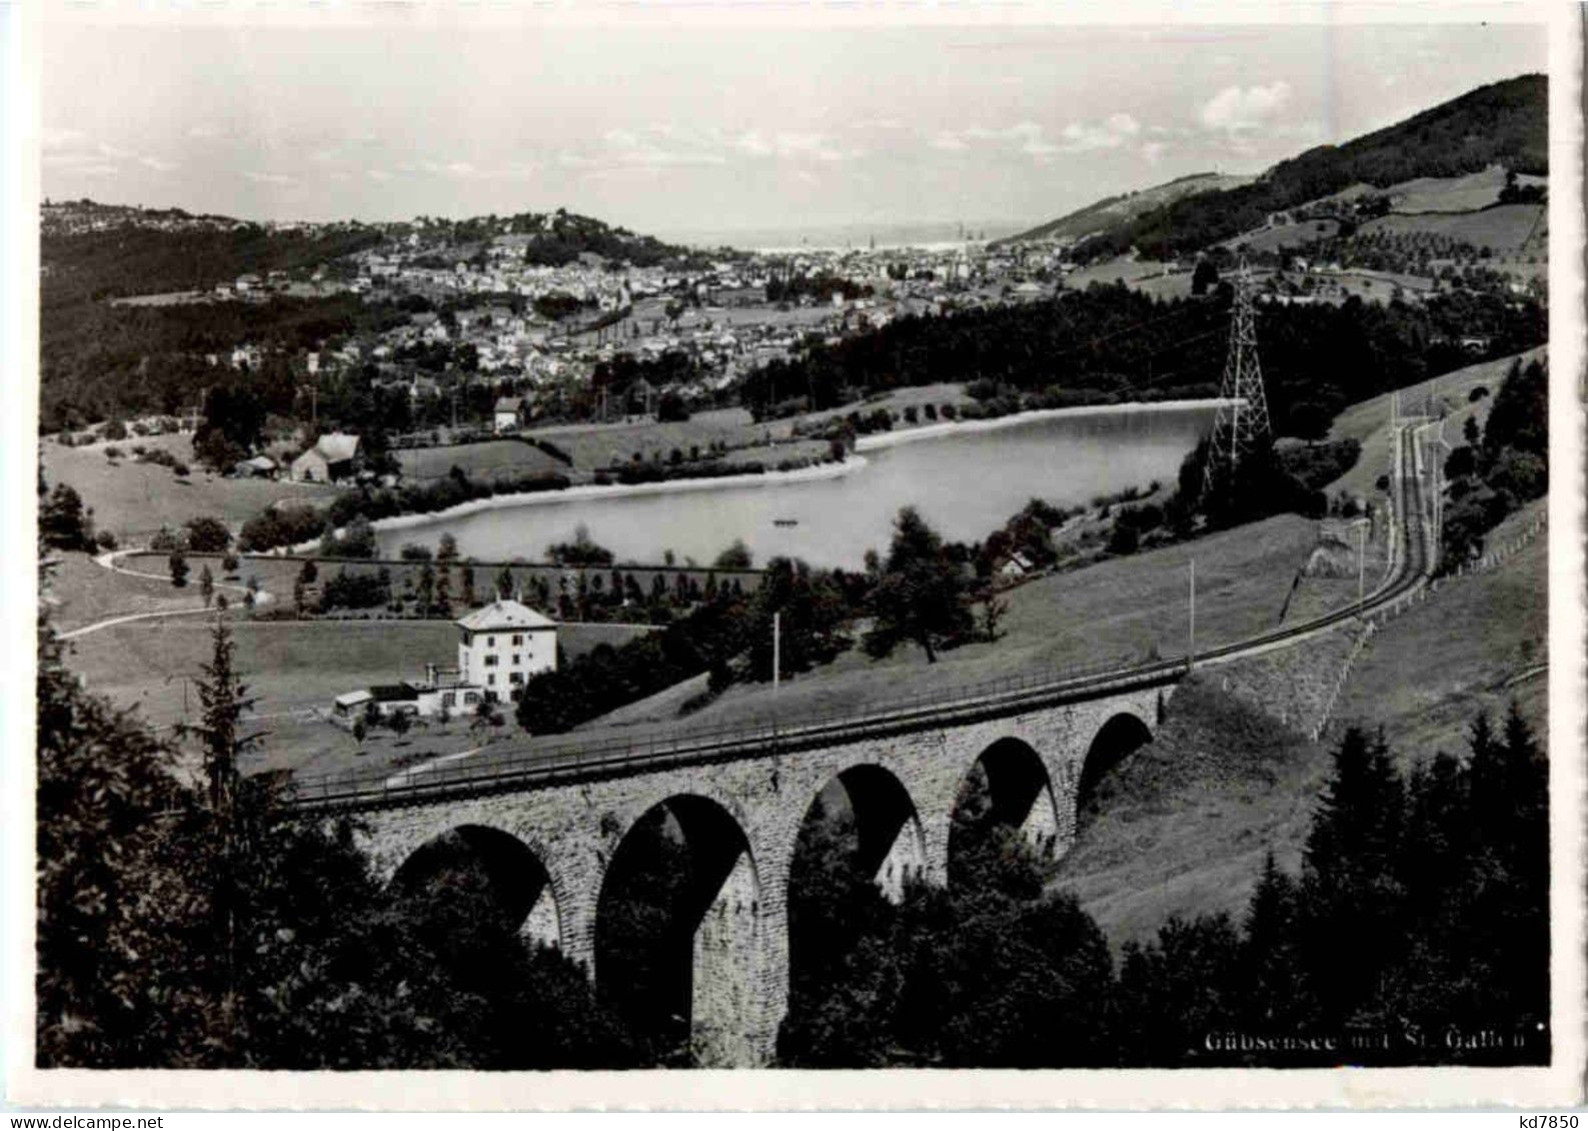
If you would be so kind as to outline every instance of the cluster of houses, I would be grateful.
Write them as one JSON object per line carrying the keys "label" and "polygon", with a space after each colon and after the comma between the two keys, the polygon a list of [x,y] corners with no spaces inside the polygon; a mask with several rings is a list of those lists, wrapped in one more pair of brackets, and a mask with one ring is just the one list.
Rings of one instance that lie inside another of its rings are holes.
{"label": "cluster of houses", "polygon": [[542,672],[557,670],[557,623],[513,598],[499,597],[495,601],[455,621],[460,631],[456,667],[444,668],[428,663],[424,677],[352,691],[334,698],[331,719],[346,727],[374,713],[384,719],[399,713],[425,719],[475,712],[481,703],[515,702],[529,678]]}
{"label": "cluster of houses", "polygon": [[[293,482],[334,483],[357,478],[364,472],[363,451],[360,436],[352,434],[333,432],[323,434],[307,449],[285,465],[286,478]],[[270,456],[262,454],[238,462],[233,466],[232,473],[241,478],[280,478],[283,471],[283,464]]]}

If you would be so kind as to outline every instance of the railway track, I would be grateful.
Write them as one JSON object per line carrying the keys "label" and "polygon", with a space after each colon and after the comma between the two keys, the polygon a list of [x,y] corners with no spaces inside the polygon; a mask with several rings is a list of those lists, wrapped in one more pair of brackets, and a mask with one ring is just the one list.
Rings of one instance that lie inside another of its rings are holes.
{"label": "railway track", "polygon": [[419,804],[447,798],[519,791],[656,769],[785,754],[831,744],[967,723],[1131,690],[1172,685],[1191,670],[1294,645],[1410,600],[1427,578],[1435,553],[1434,537],[1424,512],[1425,459],[1420,434],[1428,426],[1406,421],[1398,429],[1392,473],[1394,521],[1399,537],[1388,576],[1359,603],[1308,620],[1185,656],[1127,667],[1106,666],[1059,676],[1041,675],[968,687],[948,699],[941,695],[903,700],[869,712],[802,721],[794,726],[775,722],[712,730],[685,730],[596,741],[575,739],[496,753],[421,775],[371,778],[334,775],[294,780],[289,804],[304,811],[361,810]]}

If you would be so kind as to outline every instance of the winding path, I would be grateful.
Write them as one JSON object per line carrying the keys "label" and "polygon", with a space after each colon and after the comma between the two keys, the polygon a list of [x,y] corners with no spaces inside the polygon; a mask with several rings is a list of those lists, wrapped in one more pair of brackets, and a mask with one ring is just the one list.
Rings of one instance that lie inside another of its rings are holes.
{"label": "winding path", "polygon": [[[114,616],[59,634],[61,640],[70,640],[122,624],[169,617],[199,615],[213,610],[213,606],[205,605],[195,608],[167,609],[141,613]],[[118,563],[118,559],[130,553],[143,551],[128,549],[107,552],[93,557],[94,563],[112,572],[133,577],[169,582],[169,576],[126,568]],[[266,590],[261,589],[255,593],[256,607],[271,604],[275,598]],[[215,582],[217,590],[226,589],[241,593],[247,593],[247,586],[226,582]]]}

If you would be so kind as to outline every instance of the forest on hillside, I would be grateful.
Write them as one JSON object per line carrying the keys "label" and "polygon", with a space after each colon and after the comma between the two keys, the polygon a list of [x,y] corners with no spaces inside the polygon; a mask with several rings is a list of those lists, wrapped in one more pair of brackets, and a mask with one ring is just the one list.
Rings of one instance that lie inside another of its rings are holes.
{"label": "forest on hillside", "polygon": [[1170,260],[1264,225],[1270,213],[1289,209],[1360,183],[1382,188],[1420,177],[1456,177],[1476,172],[1497,163],[1519,174],[1548,175],[1548,85],[1544,75],[1527,75],[1480,88],[1407,120],[1339,146],[1321,146],[1275,165],[1254,183],[1225,191],[1188,196],[1132,219],[1085,241],[1075,253],[1082,260],[1106,259],[1135,247],[1149,258]]}
{"label": "forest on hillside", "polygon": [[[216,303],[129,307],[86,301],[43,314],[40,334],[40,432],[79,428],[98,419],[160,413],[175,414],[196,404],[205,390],[216,384],[239,384],[270,404],[272,411],[288,410],[303,375],[291,373],[288,356],[324,348],[326,341],[357,333],[378,333],[409,322],[409,313],[395,304],[365,302],[351,294],[313,298],[274,297],[264,303]],[[230,351],[245,341],[269,350],[259,372],[231,370]],[[206,360],[209,354],[219,355],[214,367]]]}
{"label": "forest on hillside", "polygon": [[46,330],[56,308],[124,296],[209,288],[243,274],[305,269],[381,244],[382,232],[375,227],[349,226],[317,231],[281,230],[250,224],[227,230],[209,228],[169,231],[127,223],[105,231],[47,234],[42,238],[40,252],[45,271],[41,287],[42,316]]}
{"label": "forest on hillside", "polygon": [[[741,392],[745,405],[764,418],[806,409],[827,409],[895,388],[964,380],[986,401],[1046,395],[1042,407],[1216,396],[1227,346],[1230,288],[1208,299],[1158,300],[1123,287],[1098,285],[1042,303],[968,310],[939,317],[911,316],[833,345],[815,344],[796,358],[772,362],[746,376]],[[1353,296],[1341,305],[1264,306],[1257,316],[1259,351],[1274,427],[1282,434],[1318,438],[1343,406],[1490,357],[1508,356],[1547,340],[1547,309],[1540,303],[1506,296],[1453,292],[1432,297],[1422,305],[1366,303]],[[1477,356],[1462,347],[1460,340],[1478,334],[1489,340]]]}

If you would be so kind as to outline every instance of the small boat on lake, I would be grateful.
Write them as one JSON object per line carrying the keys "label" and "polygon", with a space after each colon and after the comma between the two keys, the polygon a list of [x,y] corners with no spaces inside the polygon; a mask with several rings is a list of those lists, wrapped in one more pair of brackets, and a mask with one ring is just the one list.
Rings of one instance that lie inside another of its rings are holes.
{"label": "small boat on lake", "polygon": [[774,520],[774,525],[778,527],[793,527],[798,525],[798,520],[793,518],[778,518]]}

